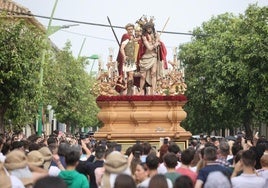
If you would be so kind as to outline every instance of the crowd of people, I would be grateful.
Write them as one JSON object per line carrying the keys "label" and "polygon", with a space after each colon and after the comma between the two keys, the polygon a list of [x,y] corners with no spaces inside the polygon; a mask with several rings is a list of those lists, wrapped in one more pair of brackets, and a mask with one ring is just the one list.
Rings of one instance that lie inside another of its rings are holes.
{"label": "crowd of people", "polygon": [[43,137],[42,136],[32,135],[27,138],[20,132],[10,135],[0,134],[0,187],[7,188],[12,187],[21,188],[25,187],[40,188],[52,187],[63,188],[157,188],[216,188],[220,187],[229,188],[263,188],[268,187],[268,142],[263,138],[254,137],[252,141],[248,140],[246,141],[242,135],[230,140],[223,138],[220,140],[214,137],[206,137],[190,140],[188,147],[181,149],[177,143],[167,137],[159,148],[154,147],[148,142],[143,142],[139,141],[123,151],[121,145],[115,142],[104,140],[95,140],[94,135],[82,133],[76,136],[68,135],[54,131],[52,135]]}

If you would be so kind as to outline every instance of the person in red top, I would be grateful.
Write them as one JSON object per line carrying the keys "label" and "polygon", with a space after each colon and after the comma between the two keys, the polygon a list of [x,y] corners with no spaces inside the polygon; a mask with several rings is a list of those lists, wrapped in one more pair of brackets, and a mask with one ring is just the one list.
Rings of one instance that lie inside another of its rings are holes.
{"label": "person in red top", "polygon": [[186,175],[186,176],[190,177],[194,185],[196,183],[197,177],[197,173],[193,171],[190,169],[190,165],[192,161],[194,158],[195,150],[193,149],[185,149],[181,154],[181,163],[182,163],[180,167],[176,169],[176,172],[182,175]]}

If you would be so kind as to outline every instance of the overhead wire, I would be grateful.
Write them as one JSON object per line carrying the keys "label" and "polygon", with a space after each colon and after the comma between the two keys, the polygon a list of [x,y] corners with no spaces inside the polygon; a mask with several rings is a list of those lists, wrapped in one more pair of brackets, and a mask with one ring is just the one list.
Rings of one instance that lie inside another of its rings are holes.
{"label": "overhead wire", "polygon": [[[107,24],[103,24],[90,22],[81,21],[68,19],[58,18],[53,17],[52,19],[55,20],[60,21],[73,23],[80,24],[96,26],[101,27],[106,27],[110,28],[111,26]],[[13,11],[2,9],[0,9],[2,11],[11,12],[9,13],[19,14],[23,15],[36,17],[46,19],[50,19],[50,17],[49,16],[45,16],[34,14],[30,13],[32,12],[26,13]],[[196,34],[183,32],[165,31],[161,31],[162,33],[171,34],[180,35],[197,36],[207,36],[204,34]],[[112,25],[113,28],[124,29],[126,28],[122,26],[120,26]]]}
{"label": "overhead wire", "polygon": [[111,39],[104,38],[100,37],[93,36],[85,34],[75,32],[64,30],[60,30],[63,32],[70,33],[76,35],[83,36],[88,38],[92,38],[96,39],[109,41],[116,42],[115,40]]}

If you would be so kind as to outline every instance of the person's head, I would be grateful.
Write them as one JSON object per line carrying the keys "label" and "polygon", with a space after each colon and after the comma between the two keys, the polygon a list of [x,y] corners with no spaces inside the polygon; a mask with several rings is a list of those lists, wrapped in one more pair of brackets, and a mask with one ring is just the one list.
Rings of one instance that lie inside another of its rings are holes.
{"label": "person's head", "polygon": [[243,150],[243,149],[242,145],[236,142],[232,145],[232,148],[231,149],[233,156],[236,156],[239,151],[242,150]]}
{"label": "person's head", "polygon": [[133,178],[129,175],[125,174],[120,174],[116,177],[114,185],[114,188],[136,188],[136,185]]}
{"label": "person's head", "polygon": [[126,170],[128,167],[128,162],[124,155],[117,151],[111,151],[106,157],[106,161],[105,159],[104,165],[106,172],[112,173],[116,173],[119,174]]}
{"label": "person's head", "polygon": [[85,144],[86,144],[90,142],[89,137],[90,136],[86,133],[82,132],[80,134],[78,143],[81,145],[81,141],[82,139]]}
{"label": "person's head", "polygon": [[140,37],[142,33],[142,28],[138,25],[136,25],[135,28],[135,37]]}
{"label": "person's head", "polygon": [[37,143],[33,142],[29,143],[29,144],[28,148],[29,152],[40,149],[41,147],[41,145]]}
{"label": "person's head", "polygon": [[43,147],[38,150],[43,156],[44,162],[44,169],[48,170],[50,166],[52,159],[52,153],[50,149],[46,146]]}
{"label": "person's head", "polygon": [[178,163],[177,164],[178,159],[176,155],[176,154],[169,152],[167,153],[163,156],[163,158],[165,166],[169,169],[175,169],[175,167],[176,167]]}
{"label": "person's head", "polygon": [[53,143],[57,144],[58,142],[57,137],[55,136],[50,136],[47,140],[47,144],[49,145]]}
{"label": "person's head", "polygon": [[227,141],[222,140],[220,143],[219,148],[220,155],[226,157],[228,156],[230,151],[230,147]]}
{"label": "person's head", "polygon": [[203,137],[200,137],[200,144],[204,144],[203,145],[205,144],[207,140]]}
{"label": "person's head", "polygon": [[214,145],[214,146],[219,147],[219,139],[215,138],[217,137],[213,137],[212,136],[211,141]]}
{"label": "person's head", "polygon": [[149,183],[149,184],[148,188],[154,188],[159,187],[164,188],[168,188],[168,184],[167,179],[165,176],[166,175],[160,174],[156,174],[158,175],[154,175],[151,179]]}
{"label": "person's head", "polygon": [[129,157],[132,152],[132,146],[131,146],[127,148],[125,152],[125,155]]}
{"label": "person's head", "polygon": [[11,144],[9,142],[5,142],[2,147],[2,150],[1,151],[3,155],[6,155],[11,149]]}
{"label": "person's head", "polygon": [[158,168],[159,164],[159,159],[155,154],[151,153],[146,157],[146,164],[149,170],[156,170]]}
{"label": "person's head", "polygon": [[78,145],[74,145],[72,146],[71,146],[67,149],[65,157],[65,161],[67,166],[75,166],[77,165],[81,155],[81,147]]}
{"label": "person's head", "polygon": [[19,130],[15,130],[14,132],[14,136],[18,137],[17,138],[17,140],[22,140],[24,135],[22,130],[20,128]]}
{"label": "person's head", "polygon": [[21,180],[25,187],[30,186],[33,184],[33,175],[28,166],[27,155],[26,157],[25,152],[17,149],[13,150],[6,155],[6,157],[4,165],[6,169],[11,173],[9,174],[17,175],[15,174],[19,175],[17,177]]}
{"label": "person's head", "polygon": [[152,148],[150,143],[149,142],[145,142],[142,144],[143,148],[143,153],[144,155],[148,155],[150,152]]}
{"label": "person's head", "polygon": [[185,149],[181,154],[181,160],[182,164],[186,165],[190,165],[191,163],[194,158],[195,152],[195,150],[191,149]]}
{"label": "person's head", "polygon": [[205,147],[204,152],[204,159],[207,161],[215,161],[217,158],[217,152],[215,147],[214,147],[208,146],[210,147]]}
{"label": "person's head", "polygon": [[206,142],[210,142],[211,141],[211,137],[209,135],[205,137],[206,141]]}
{"label": "person's head", "polygon": [[33,142],[38,143],[38,140],[42,139],[41,138],[41,137],[35,134],[30,135],[27,139],[27,141],[28,139],[30,143],[35,143]]}
{"label": "person's head", "polygon": [[167,144],[163,144],[160,148],[159,150],[159,154],[160,162],[161,164],[163,161],[163,157],[168,151],[168,145]]}
{"label": "person's head", "polygon": [[263,156],[261,157],[260,162],[262,168],[266,167],[267,169],[268,165],[268,152],[264,152]]}
{"label": "person's head", "polygon": [[67,188],[67,184],[64,181],[64,180],[58,177],[51,176],[48,176],[41,178],[37,180],[33,187],[34,188],[47,188],[51,187],[62,188]]}
{"label": "person's head", "polygon": [[134,175],[136,170],[136,166],[141,163],[141,159],[139,158],[134,157],[131,161],[130,164],[130,166],[131,174]]}
{"label": "person's head", "polygon": [[256,155],[254,151],[249,149],[250,150],[247,150],[243,151],[241,158],[240,162],[241,161],[243,165],[243,166],[248,167],[254,167],[255,165],[256,160],[254,159],[256,159]]}
{"label": "person's head", "polygon": [[[143,149],[144,151],[143,145],[142,145],[138,143],[137,143],[133,145],[132,149],[132,153],[134,157],[138,157],[140,157],[140,155],[144,154],[143,153]],[[137,155],[138,152],[139,154],[139,156],[138,156]]]}
{"label": "person's head", "polygon": [[216,147],[214,148],[219,149],[211,142],[206,142],[204,146],[207,147],[211,146],[212,147]]}
{"label": "person's head", "polygon": [[241,160],[241,157],[244,150],[243,149],[239,151],[238,151],[236,155],[234,157],[234,162],[235,164]]}
{"label": "person's head", "polygon": [[133,35],[134,27],[134,25],[130,23],[128,23],[125,27],[126,30],[129,35]]}
{"label": "person's head", "polygon": [[176,154],[180,152],[181,152],[181,150],[179,146],[177,146],[179,145],[174,142],[171,142],[168,146],[168,152],[171,152]]}
{"label": "person's head", "polygon": [[111,174],[115,175],[116,176],[120,174],[131,174],[130,170],[128,166],[128,162],[124,155],[121,153],[117,151],[111,151],[106,157],[104,164],[104,169],[105,169],[102,180],[103,187],[108,187],[106,188],[112,187],[111,184],[113,184],[111,178]]}
{"label": "person's head", "polygon": [[195,138],[194,137],[191,141],[191,145],[192,147],[196,147],[198,144],[198,140]]}
{"label": "person's head", "polygon": [[182,175],[180,176],[175,180],[173,188],[194,188],[194,184],[190,177],[185,175]]}
{"label": "person's head", "polygon": [[96,147],[95,150],[95,155],[97,159],[103,159],[105,155],[106,149],[106,147],[102,145],[100,145]]}
{"label": "person's head", "polygon": [[12,150],[17,149],[24,150],[24,145],[22,141],[16,141],[12,142],[11,146]]}
{"label": "person's head", "polygon": [[59,130],[54,130],[52,134],[53,136],[58,137],[59,135]]}
{"label": "person's head", "polygon": [[68,149],[70,146],[70,144],[63,142],[59,144],[58,151],[58,155],[61,156],[65,156],[66,155],[66,151],[68,151]]}
{"label": "person's head", "polygon": [[155,31],[154,24],[151,22],[147,22],[147,23],[143,25],[143,29],[142,33],[144,34],[149,33],[150,34],[155,33]]}
{"label": "person's head", "polygon": [[30,165],[38,167],[43,168],[44,162],[44,158],[42,154],[43,153],[38,152],[40,151],[34,150],[30,152],[27,155],[27,161],[29,165],[30,163]]}
{"label": "person's head", "polygon": [[18,169],[25,168],[27,165],[27,158],[25,154],[26,153],[20,150],[16,149],[10,152],[6,155],[6,159],[4,164],[6,169],[10,171]]}
{"label": "person's head", "polygon": [[259,139],[255,147],[251,147],[253,150],[254,148],[254,150],[256,154],[256,162],[255,167],[256,169],[260,169],[261,168],[260,159],[263,155],[265,150],[266,150],[266,146],[264,141],[260,141],[260,139]]}
{"label": "person's head", "polygon": [[56,143],[52,143],[48,145],[48,147],[52,154],[58,154],[58,145]]}
{"label": "person's head", "polygon": [[146,163],[142,162],[141,162],[137,164],[136,167],[135,172],[134,174],[137,181],[140,182],[144,181],[148,176],[147,168]]}

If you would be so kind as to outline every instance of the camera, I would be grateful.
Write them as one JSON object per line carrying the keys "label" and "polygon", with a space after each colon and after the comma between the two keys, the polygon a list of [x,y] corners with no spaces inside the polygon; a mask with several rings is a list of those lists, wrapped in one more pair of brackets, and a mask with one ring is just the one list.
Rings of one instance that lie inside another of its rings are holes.
{"label": "camera", "polygon": [[79,133],[79,135],[78,144],[81,145],[81,140],[83,140],[89,137],[88,134],[87,134],[83,132]]}
{"label": "camera", "polygon": [[85,139],[89,137],[88,134],[82,132],[81,134],[80,132],[79,138],[81,139]]}
{"label": "camera", "polygon": [[163,144],[168,144],[169,142],[168,138],[164,138],[164,140]]}

